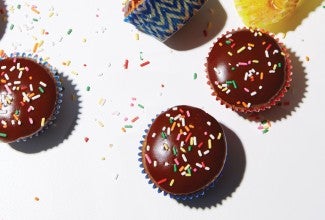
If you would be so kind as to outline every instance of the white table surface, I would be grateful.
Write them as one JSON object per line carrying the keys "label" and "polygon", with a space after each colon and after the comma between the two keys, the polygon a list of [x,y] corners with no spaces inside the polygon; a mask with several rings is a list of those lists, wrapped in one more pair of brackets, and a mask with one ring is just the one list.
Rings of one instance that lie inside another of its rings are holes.
{"label": "white table surface", "polygon": [[[253,122],[220,105],[211,95],[211,91],[206,82],[204,63],[210,47],[218,36],[228,30],[243,26],[231,0],[210,0],[195,18],[169,41],[164,43],[138,32],[132,25],[123,22],[122,0],[86,0],[74,1],[52,0],[43,1],[19,0],[5,0],[7,20],[1,19],[0,48],[7,52],[32,52],[35,43],[44,42],[35,52],[45,58],[62,72],[65,98],[57,121],[46,133],[29,141],[11,144],[0,144],[0,220],[31,219],[231,219],[325,219],[325,145],[323,140],[325,119],[323,94],[324,78],[325,30],[321,25],[325,20],[325,3],[319,0],[310,1],[297,11],[287,24],[288,30],[285,37],[281,33],[276,36],[288,47],[293,63],[293,86],[283,100],[288,103],[261,114],[259,118],[271,121],[270,131],[264,134],[259,128],[260,122]],[[139,167],[138,156],[139,142],[148,123],[158,113],[180,103],[202,108],[222,123],[229,141],[229,157],[223,176],[206,197],[190,202],[179,202],[156,192],[147,182]],[[211,21],[207,38],[201,34]],[[149,65],[140,68],[141,62],[150,61]],[[133,125],[124,132],[120,129],[126,125]],[[128,70],[123,67],[126,58],[129,62]],[[130,122],[136,116],[140,117],[135,123]],[[102,105],[98,104],[101,99],[107,101]],[[31,9],[34,4],[38,13]],[[62,64],[71,61],[69,65]]]}

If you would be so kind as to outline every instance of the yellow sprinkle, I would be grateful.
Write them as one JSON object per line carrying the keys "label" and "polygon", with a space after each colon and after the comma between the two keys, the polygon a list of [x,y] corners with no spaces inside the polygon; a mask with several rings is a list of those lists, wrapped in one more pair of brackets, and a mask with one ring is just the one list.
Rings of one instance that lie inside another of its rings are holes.
{"label": "yellow sprinkle", "polygon": [[190,168],[190,164],[187,164],[184,169],[184,170],[188,170]]}
{"label": "yellow sprinkle", "polygon": [[190,145],[194,145],[194,137],[191,137],[190,140]]}
{"label": "yellow sprinkle", "polygon": [[97,103],[101,106],[102,106],[106,103],[106,99],[100,98],[99,102]]}
{"label": "yellow sprinkle", "polygon": [[84,37],[82,40],[83,43],[86,43],[87,41],[86,37],[85,39]]}
{"label": "yellow sprinkle", "polygon": [[189,126],[190,128],[194,128],[194,125],[190,124]]}
{"label": "yellow sprinkle", "polygon": [[39,45],[38,43],[35,43],[33,49],[33,53],[36,53],[37,50]]}
{"label": "yellow sprinkle", "polygon": [[41,126],[42,128],[45,124],[45,120],[44,116],[41,120]]}
{"label": "yellow sprinkle", "polygon": [[100,121],[97,121],[97,122],[100,127],[104,127],[104,123]]}
{"label": "yellow sprinkle", "polygon": [[255,45],[251,43],[248,43],[249,48],[250,47],[254,47]]}
{"label": "yellow sprinkle", "polygon": [[229,56],[233,56],[233,55],[229,50],[228,54]]}
{"label": "yellow sprinkle", "polygon": [[308,56],[306,56],[306,61],[310,61],[310,57]]}
{"label": "yellow sprinkle", "polygon": [[220,141],[222,134],[220,131],[217,137],[218,141],[219,139]]}
{"label": "yellow sprinkle", "polygon": [[208,139],[208,148],[211,149],[212,147],[212,140],[210,139]]}
{"label": "yellow sprinkle", "polygon": [[247,48],[244,46],[239,49],[237,51],[238,54],[245,50]]}
{"label": "yellow sprinkle", "polygon": [[184,153],[186,153],[186,150],[182,147],[179,149]]}
{"label": "yellow sprinkle", "polygon": [[135,36],[135,40],[139,40],[139,33],[136,33]]}
{"label": "yellow sprinkle", "polygon": [[78,75],[78,72],[74,71],[71,71],[72,74],[77,75]]}
{"label": "yellow sprinkle", "polygon": [[171,186],[173,186],[174,182],[174,179],[172,179],[169,184]]}
{"label": "yellow sprinkle", "polygon": [[40,42],[39,40],[39,45],[37,46],[41,47],[43,45],[44,41],[42,39]]}
{"label": "yellow sprinkle", "polygon": [[49,17],[51,17],[55,14],[53,13],[55,12],[51,11],[48,16]]}
{"label": "yellow sprinkle", "polygon": [[164,148],[167,152],[169,149],[169,147],[167,143],[163,143]]}

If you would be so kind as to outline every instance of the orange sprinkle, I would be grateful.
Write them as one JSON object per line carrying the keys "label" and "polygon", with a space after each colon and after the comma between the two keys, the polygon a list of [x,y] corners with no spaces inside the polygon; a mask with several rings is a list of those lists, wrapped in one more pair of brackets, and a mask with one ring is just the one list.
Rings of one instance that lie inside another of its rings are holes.
{"label": "orange sprinkle", "polygon": [[39,45],[38,43],[35,43],[33,49],[33,53],[36,53],[37,49],[38,49]]}
{"label": "orange sprinkle", "polygon": [[173,131],[175,127],[176,123],[177,122],[173,122],[171,129],[171,131]]}
{"label": "orange sprinkle", "polygon": [[264,74],[265,73],[261,72],[260,77],[261,80],[263,80],[264,76]]}

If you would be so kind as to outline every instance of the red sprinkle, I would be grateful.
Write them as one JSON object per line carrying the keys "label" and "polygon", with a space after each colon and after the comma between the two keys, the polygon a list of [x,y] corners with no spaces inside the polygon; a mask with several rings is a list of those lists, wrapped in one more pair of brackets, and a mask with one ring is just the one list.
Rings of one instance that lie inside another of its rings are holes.
{"label": "red sprinkle", "polygon": [[151,63],[149,62],[151,61],[146,61],[142,63],[141,62],[140,66],[143,67]]}
{"label": "red sprinkle", "polygon": [[165,178],[160,180],[156,183],[159,185],[167,181],[167,178]]}
{"label": "red sprinkle", "polygon": [[124,63],[124,69],[128,69],[129,60],[127,58]]}
{"label": "red sprinkle", "polygon": [[84,140],[86,143],[90,140],[89,139],[88,137],[85,137]]}

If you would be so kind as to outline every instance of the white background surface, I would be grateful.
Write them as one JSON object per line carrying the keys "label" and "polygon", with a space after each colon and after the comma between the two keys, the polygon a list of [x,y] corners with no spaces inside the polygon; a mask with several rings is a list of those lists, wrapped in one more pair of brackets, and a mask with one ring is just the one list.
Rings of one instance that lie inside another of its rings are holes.
{"label": "white background surface", "polygon": [[[122,1],[93,0],[67,1],[60,0],[34,1],[5,1],[8,17],[0,44],[0,48],[8,52],[31,52],[36,42],[44,42],[37,52],[62,72],[65,98],[57,122],[45,134],[24,143],[0,144],[0,220],[31,219],[230,219],[325,219],[325,150],[323,128],[325,123],[323,98],[325,81],[324,72],[325,30],[319,25],[325,21],[324,2],[317,0],[309,1],[291,20],[291,26],[285,38],[279,33],[278,38],[289,48],[294,72],[292,87],[284,99],[289,105],[276,107],[260,116],[271,121],[271,128],[265,135],[258,129],[259,121],[252,122],[222,106],[211,96],[211,89],[207,86],[204,70],[205,59],[214,40],[226,31],[243,25],[235,9],[233,1],[225,0],[211,0],[190,23],[169,42],[162,43],[149,36],[139,33],[139,41],[134,37],[138,32],[130,25],[123,22]],[[216,186],[206,197],[190,202],[179,202],[159,194],[148,184],[138,165],[138,146],[146,126],[157,113],[180,103],[201,107],[224,125],[229,142],[229,156],[224,175]],[[207,38],[201,33],[207,26],[211,22]],[[122,68],[126,58],[130,61],[128,69]],[[31,5],[36,5],[40,15],[31,10]],[[138,66],[147,59],[150,65],[143,67]],[[132,124],[134,128],[128,128],[123,132],[121,127]],[[101,98],[106,100],[104,105],[97,104]],[[62,65],[64,61],[71,61],[70,66]],[[135,123],[130,122],[136,116],[140,117]],[[42,34],[43,29],[47,31],[47,35]],[[194,72],[199,76],[194,79]],[[72,28],[71,34],[66,33]]]}

